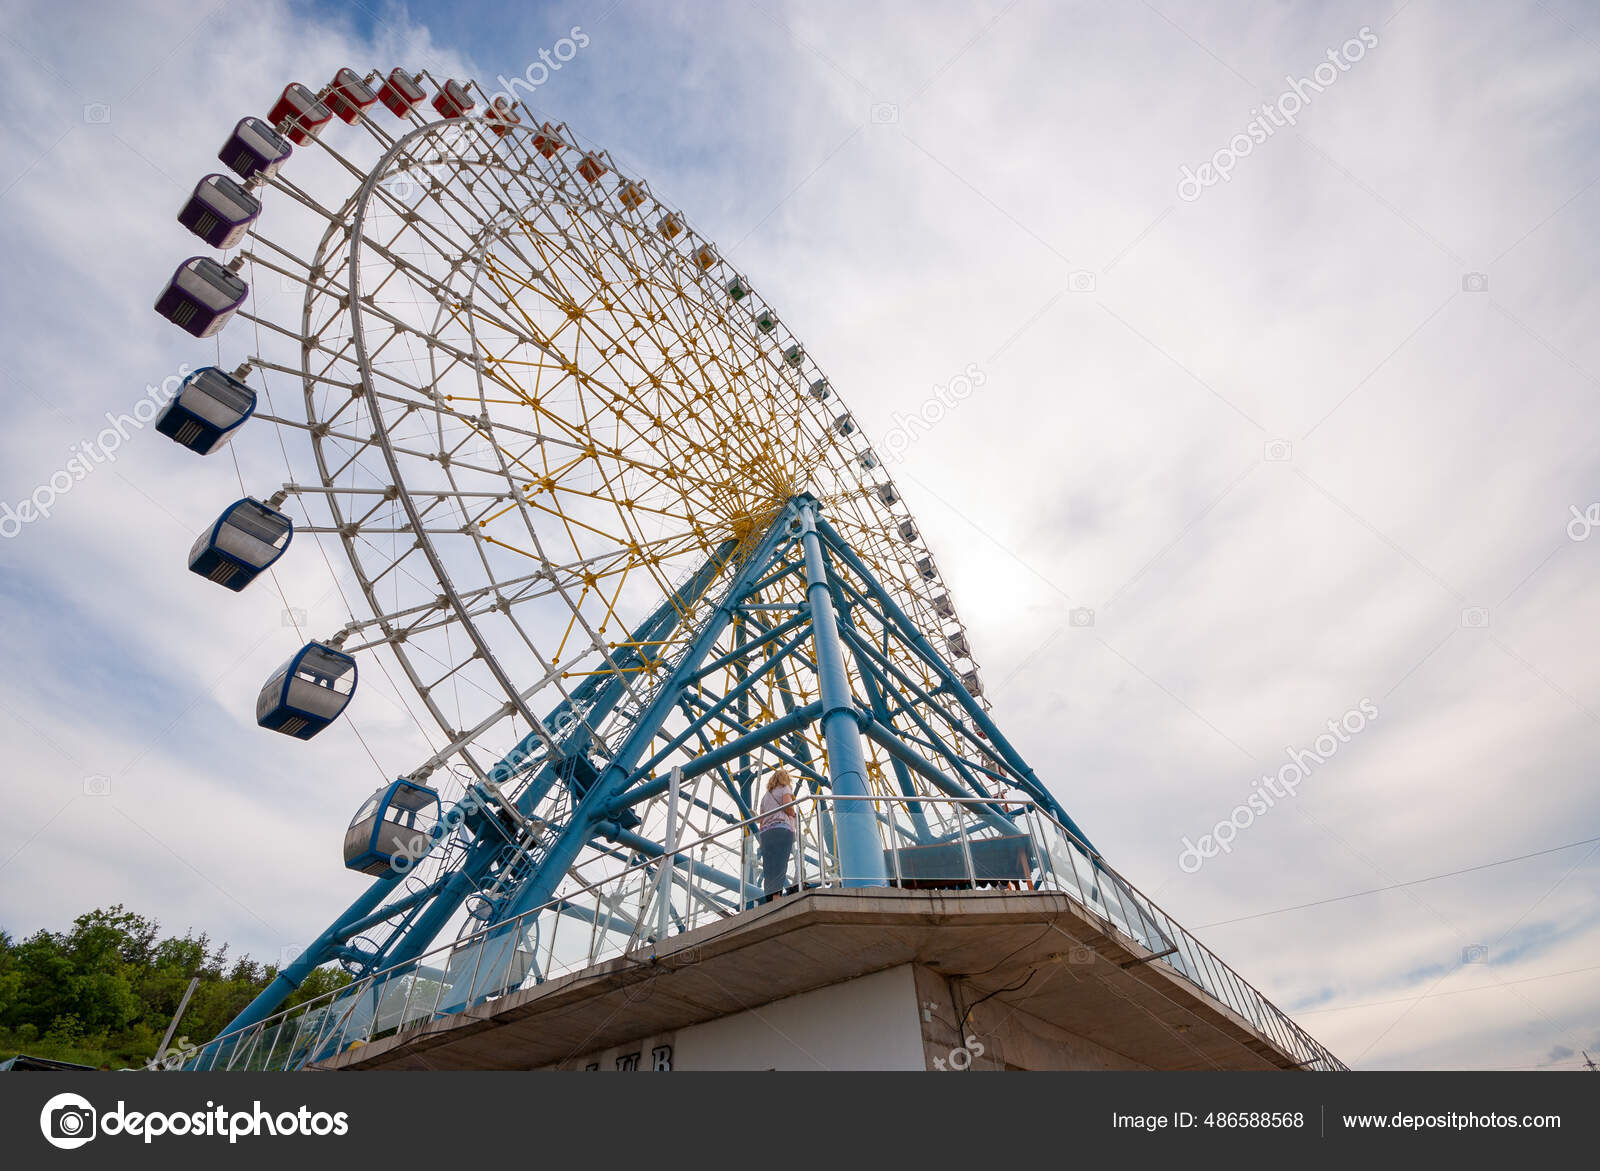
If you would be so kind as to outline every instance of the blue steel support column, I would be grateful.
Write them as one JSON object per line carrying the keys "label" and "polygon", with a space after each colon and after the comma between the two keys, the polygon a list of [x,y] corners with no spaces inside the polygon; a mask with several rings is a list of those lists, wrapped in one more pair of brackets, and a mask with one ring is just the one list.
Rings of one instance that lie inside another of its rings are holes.
{"label": "blue steel support column", "polygon": [[[596,725],[623,697],[622,673],[644,657],[644,648],[664,640],[720,572],[738,545],[731,539],[721,544],[691,579],[630,634],[628,642],[611,656],[616,672],[588,677],[574,694],[589,705],[584,720]],[[375,879],[368,890],[267,986],[224,1030],[223,1035],[249,1027],[272,1015],[315,968],[337,957],[340,946],[376,913],[384,899],[400,884],[403,874],[392,874]],[[478,888],[484,871],[498,851],[498,842],[477,842],[464,865],[429,889],[432,904],[385,945],[381,963],[373,962],[368,970],[409,960],[424,952],[457,909]],[[504,784],[542,750],[541,734],[532,731],[488,773],[497,784]],[[531,814],[557,776],[557,768],[548,764],[532,779],[516,802],[521,813]],[[571,701],[563,700],[544,721],[547,733],[559,730],[572,710]],[[466,806],[459,805],[451,809],[452,824],[460,818]],[[569,743],[578,729],[563,733],[562,747]],[[404,909],[397,903],[390,910]]]}
{"label": "blue steel support column", "polygon": [[1094,855],[1099,853],[1087,836],[994,724],[986,712],[966,689],[940,654],[881,586],[849,546],[825,520],[819,520],[819,529],[836,555],[867,584],[869,593],[885,615],[899,627],[901,639],[920,653],[940,674],[944,685],[976,726],[982,730],[1001,758],[1020,774],[1024,790],[1043,805]]}
{"label": "blue steel support column", "polygon": [[315,968],[329,959],[335,947],[350,935],[349,926],[367,916],[400,882],[402,875],[396,874],[377,879],[347,910],[289,965],[279,972],[263,991],[230,1022],[223,1034],[249,1027],[271,1016],[288,996],[292,994]]}
{"label": "blue steel support column", "polygon": [[[835,797],[867,797],[866,766],[857,711],[850,683],[816,526],[815,500],[805,499],[796,502],[806,569],[808,607],[810,612],[822,710],[821,723],[828,750],[828,766],[831,786]],[[874,886],[888,883],[875,812],[869,801],[835,801],[836,850],[844,886]]]}

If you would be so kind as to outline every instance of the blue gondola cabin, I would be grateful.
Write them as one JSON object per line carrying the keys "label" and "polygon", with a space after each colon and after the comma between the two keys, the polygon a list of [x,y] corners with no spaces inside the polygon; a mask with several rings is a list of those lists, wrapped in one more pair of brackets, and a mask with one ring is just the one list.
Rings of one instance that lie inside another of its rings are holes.
{"label": "blue gondola cabin", "polygon": [[212,247],[228,250],[238,243],[261,213],[261,203],[239,184],[224,176],[213,174],[202,179],[178,216],[178,221]]}
{"label": "blue gondola cabin", "polygon": [[401,779],[375,792],[360,808],[347,829],[344,842],[344,861],[347,868],[372,876],[384,876],[409,869],[426,854],[433,844],[433,831],[440,819],[440,801],[436,790],[417,782]]}
{"label": "blue gondola cabin", "polygon": [[189,563],[190,571],[234,592],[240,592],[284,554],[292,538],[293,524],[288,516],[252,498],[246,498],[229,506],[212,526],[200,535],[191,549]]}
{"label": "blue gondola cabin", "polygon": [[246,117],[237,124],[232,134],[219,152],[218,157],[233,171],[247,180],[258,177],[264,180],[272,178],[292,153],[292,145],[270,125],[260,118]]}
{"label": "blue gondola cabin", "polygon": [[358,674],[354,657],[323,643],[310,642],[274,673],[264,686],[257,700],[257,721],[259,726],[307,741],[327,727],[345,710],[354,694]]}
{"label": "blue gondola cabin", "polygon": [[155,421],[156,430],[198,454],[209,455],[222,448],[255,410],[257,398],[253,389],[238,379],[216,367],[203,367],[187,377]]}
{"label": "blue gondola cabin", "polygon": [[194,257],[181,264],[155,304],[158,313],[196,338],[208,338],[219,332],[228,322],[246,298],[248,287],[235,273],[210,258]]}

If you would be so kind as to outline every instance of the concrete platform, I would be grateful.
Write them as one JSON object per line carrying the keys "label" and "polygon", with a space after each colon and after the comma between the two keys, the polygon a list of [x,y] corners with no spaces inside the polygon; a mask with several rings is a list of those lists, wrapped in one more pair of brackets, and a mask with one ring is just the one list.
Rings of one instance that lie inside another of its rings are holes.
{"label": "concrete platform", "polygon": [[[1230,1009],[1164,967],[1057,893],[1012,891],[926,892],[874,888],[813,890],[673,938],[657,953],[617,959],[361,1045],[315,1067],[322,1069],[529,1069],[576,1066],[589,1055],[725,1018],[887,970],[909,967],[907,1019],[920,1019],[924,1068],[937,1068],[971,1036],[986,1038],[973,1068],[1294,1069],[1296,1059]],[[881,1067],[906,1067],[902,1050]]]}

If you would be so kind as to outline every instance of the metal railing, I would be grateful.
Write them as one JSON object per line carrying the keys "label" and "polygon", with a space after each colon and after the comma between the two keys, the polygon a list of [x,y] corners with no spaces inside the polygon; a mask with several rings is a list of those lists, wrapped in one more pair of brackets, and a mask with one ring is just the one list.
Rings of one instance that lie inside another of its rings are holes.
{"label": "metal railing", "polygon": [[[1042,809],[1029,802],[947,797],[841,797],[806,794],[796,799],[793,846],[782,876],[762,874],[758,817],[739,821],[588,884],[571,877],[572,889],[513,919],[476,930],[417,958],[379,971],[203,1045],[184,1063],[184,1069],[295,1070],[383,1037],[621,957],[643,958],[658,940],[742,913],[774,896],[821,888],[887,885],[909,889],[1008,888],[1062,892],[1099,923],[1101,931],[1142,951],[1146,962],[1162,966],[1227,1007],[1305,1068],[1342,1071],[1344,1064]],[[878,827],[886,876],[845,873],[838,850],[835,820],[850,802],[867,802]]]}

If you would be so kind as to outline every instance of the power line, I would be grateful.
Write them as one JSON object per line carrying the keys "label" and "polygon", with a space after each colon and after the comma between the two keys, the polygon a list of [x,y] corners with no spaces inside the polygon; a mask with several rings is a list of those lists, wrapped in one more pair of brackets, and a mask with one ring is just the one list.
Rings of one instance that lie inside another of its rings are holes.
{"label": "power line", "polygon": [[1320,906],[1392,890],[1423,884],[1442,879],[1480,871],[1599,842],[1600,836],[1560,846],[1472,866],[1448,872],[1314,901],[1199,925],[1195,931],[1252,920],[1297,910]]}
{"label": "power line", "polygon": [[1442,992],[1432,992],[1412,997],[1407,997],[1383,1001],[1334,1006],[1318,1009],[1305,1009],[1296,1011],[1293,1015],[1297,1017],[1324,1013],[1407,1003],[1414,1003],[1430,998],[1501,989],[1510,986],[1570,975],[1600,970],[1600,964],[1591,966],[1511,980]]}

